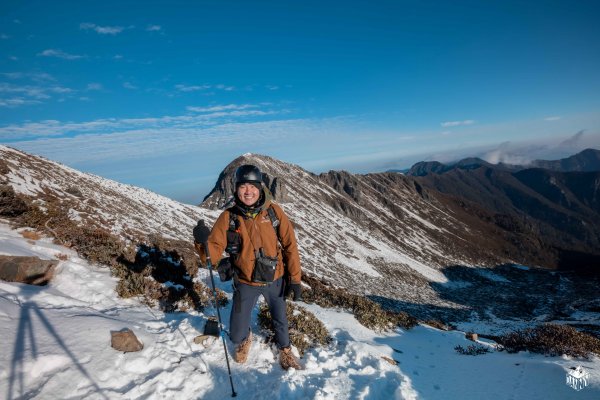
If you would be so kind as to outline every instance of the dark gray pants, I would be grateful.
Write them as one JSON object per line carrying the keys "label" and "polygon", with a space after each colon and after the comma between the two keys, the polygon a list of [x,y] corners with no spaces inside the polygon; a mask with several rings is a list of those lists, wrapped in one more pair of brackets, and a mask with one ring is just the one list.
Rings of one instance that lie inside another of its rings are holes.
{"label": "dark gray pants", "polygon": [[241,283],[236,283],[233,298],[233,305],[230,318],[230,337],[235,346],[239,345],[249,335],[252,310],[256,304],[260,295],[263,295],[269,308],[275,332],[275,338],[280,349],[290,345],[286,309],[286,303],[284,297],[283,277],[266,286],[253,286]]}

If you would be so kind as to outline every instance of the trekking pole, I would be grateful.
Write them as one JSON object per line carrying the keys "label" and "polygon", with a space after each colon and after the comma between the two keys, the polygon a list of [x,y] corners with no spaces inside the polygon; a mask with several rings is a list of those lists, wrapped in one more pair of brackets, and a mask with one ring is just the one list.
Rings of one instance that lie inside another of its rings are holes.
{"label": "trekking pole", "polygon": [[203,243],[205,249],[207,266],[209,270],[212,288],[213,295],[215,303],[219,325],[219,333],[222,339],[225,355],[229,376],[230,383],[232,392],[232,397],[238,396],[234,389],[228,354],[226,346],[225,337],[222,327],[223,326],[221,318],[217,295],[215,287],[215,283],[213,273],[213,268],[210,256],[207,242]]}

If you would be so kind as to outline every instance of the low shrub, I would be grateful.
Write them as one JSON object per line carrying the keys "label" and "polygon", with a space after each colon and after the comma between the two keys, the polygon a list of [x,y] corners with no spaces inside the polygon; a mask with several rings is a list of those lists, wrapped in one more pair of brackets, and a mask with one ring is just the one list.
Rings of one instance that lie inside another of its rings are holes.
{"label": "low shrub", "polygon": [[69,256],[66,254],[62,253],[58,253],[56,256],[57,259],[61,261],[65,261],[69,259]]}
{"label": "low shrub", "polygon": [[0,176],[6,175],[10,173],[11,171],[7,163],[4,159],[0,159]]}
{"label": "low shrub", "polygon": [[9,185],[0,185],[0,216],[7,217],[15,217],[21,215],[30,209],[27,203],[22,197],[15,193],[13,188]]}
{"label": "low shrub", "polygon": [[[140,244],[133,261],[129,261],[124,258],[119,258],[119,263],[112,268],[113,274],[119,278],[117,289],[118,294],[123,297],[143,296],[148,304],[158,305],[160,309],[166,312],[171,312],[192,309],[200,311],[206,306],[214,303],[212,290],[202,283],[193,281],[180,254],[181,249],[166,245],[171,242],[154,237],[152,241],[155,245]],[[217,300],[220,306],[225,306],[228,302],[226,294],[217,288]],[[162,249],[159,245],[167,246],[170,250]]]}
{"label": "low shrub", "polygon": [[460,345],[458,345],[454,348],[457,353],[464,355],[470,355],[474,356],[483,354],[488,353],[490,352],[489,348],[486,347],[482,345],[476,344],[472,344],[474,345],[468,345],[467,348],[464,348]]}
{"label": "low shrub", "polygon": [[447,324],[441,321],[437,320],[430,319],[428,320],[423,321],[424,324],[428,325],[437,329],[447,331],[456,330],[456,326],[455,326],[451,324]]}
{"label": "low shrub", "polygon": [[383,310],[379,304],[363,296],[351,294],[343,289],[329,287],[316,278],[310,277],[303,275],[302,280],[310,286],[312,290],[303,290],[303,300],[315,303],[322,307],[338,307],[350,311],[361,324],[370,329],[381,331],[392,329],[398,326],[409,329],[417,325],[417,319],[404,312],[394,312]]}
{"label": "low shrub", "polygon": [[512,353],[522,351],[528,351],[551,356],[568,355],[568,356],[589,358],[593,354],[600,355],[600,340],[594,337],[578,331],[573,327],[565,325],[545,324],[533,328],[529,328],[513,332],[500,336],[497,340],[504,350]]}
{"label": "low shrub", "polygon": [[[288,301],[286,311],[289,327],[289,331],[291,344],[295,346],[302,356],[307,349],[314,347],[330,343],[331,339],[327,330],[321,321],[305,308]],[[260,308],[258,316],[259,325],[270,333],[269,341],[274,341],[274,332],[270,313],[267,306],[263,304]]]}

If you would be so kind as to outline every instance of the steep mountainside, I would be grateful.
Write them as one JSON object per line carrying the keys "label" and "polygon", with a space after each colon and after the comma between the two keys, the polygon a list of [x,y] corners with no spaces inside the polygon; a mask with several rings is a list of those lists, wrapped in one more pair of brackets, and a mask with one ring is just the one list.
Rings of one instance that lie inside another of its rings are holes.
{"label": "steep mountainside", "polygon": [[144,189],[124,184],[81,172],[44,158],[30,155],[5,146],[0,146],[0,185],[8,185],[17,193],[26,197],[43,207],[48,207],[49,203],[60,204],[69,211],[69,218],[81,225],[97,227],[110,232],[126,240],[133,240],[153,234],[157,234],[167,238],[191,241],[191,229],[199,218],[205,216],[214,218],[213,213],[200,208],[182,204]]}
{"label": "steep mountainside", "polygon": [[528,237],[539,241],[541,254],[540,265],[552,268],[577,269],[589,271],[596,270],[600,262],[600,172],[562,172],[533,168],[512,172],[490,165],[480,165],[475,168],[453,168],[441,174],[433,173],[413,178],[420,184],[430,190],[438,191],[462,200],[496,215],[513,221],[506,228],[510,231],[522,230]]}

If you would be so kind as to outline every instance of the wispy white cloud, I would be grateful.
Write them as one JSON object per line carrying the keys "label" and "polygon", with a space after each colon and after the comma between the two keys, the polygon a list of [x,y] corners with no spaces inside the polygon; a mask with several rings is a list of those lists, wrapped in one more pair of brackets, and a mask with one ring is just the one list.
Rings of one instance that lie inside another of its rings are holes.
{"label": "wispy white cloud", "polygon": [[[0,137],[16,140],[31,138],[37,138],[45,136],[58,136],[100,134],[101,135],[132,131],[163,132],[167,134],[172,131],[182,131],[194,132],[221,125],[235,123],[237,118],[243,119],[244,123],[251,123],[247,120],[252,117],[262,117],[289,114],[289,109],[276,109],[260,110],[258,105],[238,105],[230,104],[228,105],[198,108],[198,114],[190,115],[168,116],[149,118],[118,118],[101,119],[79,123],[69,122],[65,123],[55,120],[10,125],[0,128]],[[2,91],[2,86],[0,86],[0,94]],[[38,95],[44,96],[43,92]]]}
{"label": "wispy white cloud", "polygon": [[60,94],[71,93],[75,91],[72,89],[59,86],[48,86],[48,87],[25,85],[25,86],[14,85],[9,83],[0,83],[0,93],[17,93],[25,95],[29,97],[33,97],[39,99],[45,99],[50,97],[49,94],[50,93]]}
{"label": "wispy white cloud", "polygon": [[531,158],[526,156],[522,151],[520,147],[512,145],[511,142],[502,142],[498,147],[486,152],[481,158],[490,163],[495,164],[502,163],[516,165],[525,165],[531,162]]}
{"label": "wispy white cloud", "polygon": [[8,58],[12,61],[18,61],[19,59],[18,57],[14,56],[8,56]]}
{"label": "wispy white cloud", "polygon": [[209,85],[190,85],[178,84],[174,87],[179,91],[186,92],[190,92],[206,90],[210,89],[212,87]]}
{"label": "wispy white cloud", "polygon": [[[41,101],[50,99],[55,95],[60,96],[69,95],[75,93],[75,90],[57,85],[42,86],[38,85],[17,85],[12,83],[0,82],[0,94],[1,98],[0,103],[0,107],[15,107],[40,103]],[[15,79],[21,78],[20,73],[12,73],[8,74]]]}
{"label": "wispy white cloud", "polygon": [[89,91],[99,91],[103,89],[103,88],[102,84],[93,82],[94,83],[89,83],[86,88]]}
{"label": "wispy white cloud", "polygon": [[449,127],[466,126],[474,124],[476,122],[473,120],[464,120],[460,121],[452,121],[442,122],[440,125],[445,128]]}
{"label": "wispy white cloud", "polygon": [[561,117],[559,116],[550,116],[552,117],[548,117],[543,120],[547,121],[557,121],[561,119]]}
{"label": "wispy white cloud", "polygon": [[9,35],[2,33],[0,35],[0,39],[5,40],[9,39],[10,37]]}
{"label": "wispy white cloud", "polygon": [[481,158],[491,163],[495,164],[501,162],[509,164],[522,165],[527,165],[537,159],[557,159],[569,156],[588,147],[592,147],[597,148],[600,144],[600,134],[585,135],[585,130],[581,130],[565,139],[564,136],[551,139],[543,139],[520,142],[515,142],[507,141],[481,154]]}
{"label": "wispy white cloud", "polygon": [[146,29],[146,31],[161,31],[162,29],[163,28],[159,25],[148,25]]}
{"label": "wispy white cloud", "polygon": [[196,107],[188,106],[186,109],[189,111],[201,113],[208,112],[217,112],[231,110],[243,110],[251,108],[257,108],[259,105],[245,104],[240,105],[232,104],[226,105],[221,105],[206,107]]}
{"label": "wispy white cloud", "polygon": [[[96,162],[107,162],[157,156],[167,154],[174,156],[196,150],[202,152],[236,148],[243,147],[243,143],[285,143],[297,138],[318,137],[324,125],[331,129],[336,122],[298,119],[265,121],[242,123],[228,123],[211,126],[205,126],[191,118],[179,117],[175,123],[170,116],[171,122],[165,126],[163,118],[153,121],[153,125],[145,125],[148,121],[134,129],[125,132],[117,127],[124,124],[124,120],[105,120],[79,124],[78,129],[84,128],[92,132],[99,132],[92,125],[97,127],[112,125],[112,132],[87,134],[70,137],[50,137],[12,142],[11,145],[36,154],[42,154],[54,160],[68,160],[68,164]],[[49,131],[54,130],[57,135],[71,124],[64,124],[57,121],[44,121],[40,123],[18,127],[23,130],[34,129]],[[6,137],[6,131],[0,128],[0,137]]]}
{"label": "wispy white cloud", "polygon": [[16,98],[12,98],[4,99],[0,98],[0,107],[4,107],[11,108],[26,105],[38,104],[41,103],[39,100],[25,99],[18,97],[14,97]]}
{"label": "wispy white cloud", "polygon": [[[207,84],[201,85],[196,85],[176,84],[175,89],[181,92],[186,92],[205,91],[213,89],[213,90],[232,91],[236,90],[235,86],[226,85],[222,84],[211,85]],[[209,94],[208,92],[205,94]]]}
{"label": "wispy white cloud", "polygon": [[0,73],[0,75],[11,80],[31,80],[37,82],[57,81],[52,75],[42,72],[8,72],[6,73]]}
{"label": "wispy white cloud", "polygon": [[118,54],[113,57],[113,58],[117,60],[123,59],[123,56]]}
{"label": "wispy white cloud", "polygon": [[70,54],[63,51],[59,49],[47,49],[37,54],[39,56],[51,57],[55,57],[64,59],[69,60],[75,60],[80,59],[85,57],[86,56]]}
{"label": "wispy white cloud", "polygon": [[93,30],[99,34],[106,35],[116,35],[122,32],[126,28],[119,26],[101,26],[91,23],[80,23],[80,29],[85,30]]}
{"label": "wispy white cloud", "polygon": [[134,90],[138,89],[138,87],[129,82],[124,82],[122,86],[127,89]]}
{"label": "wispy white cloud", "polygon": [[561,142],[559,146],[570,148],[576,147],[582,140],[585,132],[585,130],[581,130],[576,133],[567,139]]}
{"label": "wispy white cloud", "polygon": [[215,85],[215,88],[220,90],[229,91],[234,91],[235,89],[235,87],[234,86],[230,86],[222,84],[217,84],[219,85]]}

